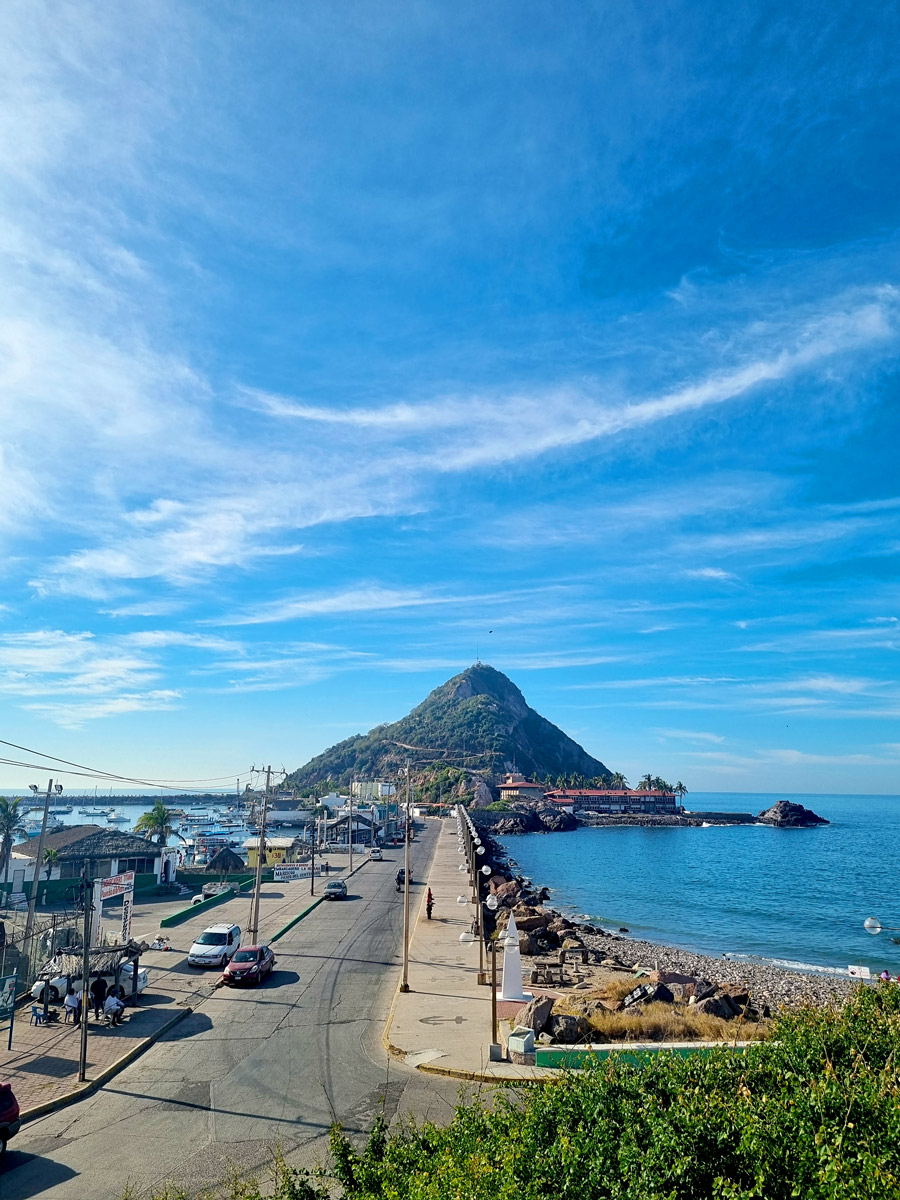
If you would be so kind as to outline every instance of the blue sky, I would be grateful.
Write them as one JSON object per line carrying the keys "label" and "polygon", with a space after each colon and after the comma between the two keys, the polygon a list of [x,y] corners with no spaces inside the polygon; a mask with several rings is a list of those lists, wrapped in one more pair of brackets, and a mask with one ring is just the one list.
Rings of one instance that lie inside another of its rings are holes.
{"label": "blue sky", "polygon": [[[632,780],[648,769],[700,789],[900,792],[898,354],[900,338],[898,13],[884,6],[675,3],[303,3],[184,5],[155,2],[124,5],[11,2],[0,9],[0,377],[2,400],[0,683],[5,740],[133,776],[180,779],[226,777],[266,760],[290,769],[338,739],[399,715],[478,654],[517,681],[531,704]],[[6,767],[0,782],[16,787],[36,774]]]}

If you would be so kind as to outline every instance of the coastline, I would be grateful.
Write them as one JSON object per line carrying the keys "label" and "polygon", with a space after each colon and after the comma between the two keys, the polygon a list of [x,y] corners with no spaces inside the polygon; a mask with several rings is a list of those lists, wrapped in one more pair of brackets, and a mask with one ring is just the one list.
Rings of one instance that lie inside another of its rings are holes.
{"label": "coastline", "polygon": [[826,968],[806,971],[764,960],[733,955],[717,957],[658,942],[643,940],[584,921],[562,911],[551,903],[552,889],[522,876],[517,862],[487,831],[483,831],[494,866],[523,887],[520,902],[535,906],[548,915],[571,923],[571,931],[586,947],[597,962],[615,959],[629,968],[676,973],[707,979],[715,984],[741,984],[749,989],[755,1000],[772,1008],[802,1004],[829,1005],[843,1002],[860,981]]}

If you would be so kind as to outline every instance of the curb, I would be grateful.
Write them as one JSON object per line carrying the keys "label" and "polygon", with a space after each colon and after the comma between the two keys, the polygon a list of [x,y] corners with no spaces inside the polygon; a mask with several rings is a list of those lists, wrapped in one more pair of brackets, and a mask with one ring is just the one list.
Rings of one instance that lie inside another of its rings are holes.
{"label": "curb", "polygon": [[[291,919],[273,935],[268,940],[269,943],[276,942],[288,932],[320,904],[324,901],[324,895],[319,895],[312,900],[307,906]],[[349,878],[354,875],[366,865],[367,860],[364,860],[343,878]]]}
{"label": "curb", "polygon": [[24,1123],[52,1113],[92,1094],[140,1056],[164,1034],[193,1012],[192,1008],[186,1007],[178,1012],[154,1033],[139,1041],[127,1052],[102,1071],[93,1079],[65,1094],[20,1112],[20,1120]]}
{"label": "curb", "polygon": [[310,904],[299,913],[290,919],[287,923],[268,939],[269,944],[276,942],[324,901],[324,896],[320,895],[312,900]]}

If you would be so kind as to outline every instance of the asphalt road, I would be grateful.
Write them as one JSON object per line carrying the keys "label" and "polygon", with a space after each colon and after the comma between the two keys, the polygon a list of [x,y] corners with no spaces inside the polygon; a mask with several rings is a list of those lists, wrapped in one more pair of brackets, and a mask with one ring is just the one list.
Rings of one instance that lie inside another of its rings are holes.
{"label": "asphalt road", "polygon": [[[455,1082],[419,1074],[385,1055],[380,1039],[397,982],[402,950],[402,896],[396,894],[394,877],[403,857],[400,849],[386,852],[383,863],[369,863],[348,881],[349,899],[321,905],[276,944],[277,966],[270,980],[255,989],[221,989],[95,1096],[25,1126],[10,1146],[0,1176],[0,1200],[19,1200],[39,1196],[55,1200],[120,1200],[127,1184],[138,1198],[170,1181],[194,1189],[216,1185],[234,1168],[243,1173],[266,1167],[273,1145],[279,1144],[292,1162],[312,1163],[325,1157],[329,1125],[336,1118],[349,1133],[364,1137],[380,1110],[390,1118],[409,1111],[438,1121],[450,1114],[459,1090]],[[419,905],[437,833],[436,823],[429,822],[412,847],[414,912]]]}

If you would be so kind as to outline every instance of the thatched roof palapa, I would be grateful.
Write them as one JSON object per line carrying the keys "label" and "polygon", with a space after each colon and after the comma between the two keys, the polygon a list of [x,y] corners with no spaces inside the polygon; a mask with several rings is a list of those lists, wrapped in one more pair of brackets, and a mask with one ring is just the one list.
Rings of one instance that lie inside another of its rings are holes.
{"label": "thatched roof palapa", "polygon": [[[89,948],[89,976],[113,974],[124,963],[139,958],[141,951],[139,945],[132,940],[128,944]],[[79,948],[63,948],[45,964],[38,975],[38,979],[48,980],[60,975],[69,976],[81,976],[83,963],[83,951]]]}
{"label": "thatched roof palapa", "polygon": [[207,872],[219,871],[225,873],[246,870],[246,864],[240,856],[228,847],[221,847],[206,864]]}

